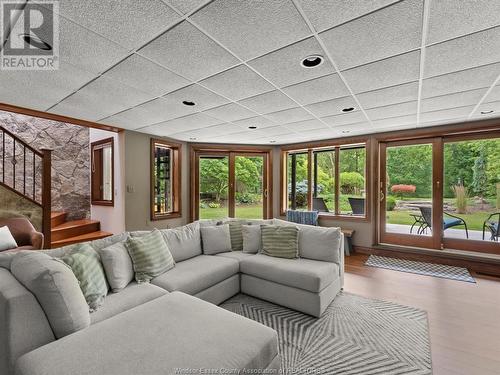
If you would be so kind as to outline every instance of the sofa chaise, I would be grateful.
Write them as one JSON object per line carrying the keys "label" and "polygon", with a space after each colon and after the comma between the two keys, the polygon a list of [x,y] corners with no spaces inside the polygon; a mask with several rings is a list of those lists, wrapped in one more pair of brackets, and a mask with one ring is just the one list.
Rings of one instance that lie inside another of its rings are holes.
{"label": "sofa chaise", "polygon": [[[215,224],[210,221],[195,222],[182,227],[161,231],[175,261],[175,267],[147,283],[137,284],[134,280],[118,293],[109,293],[101,307],[90,314],[91,326],[57,339],[44,311],[33,294],[18,281],[9,270],[10,261],[14,254],[0,254],[0,375],[81,375],[100,374],[113,375],[174,373],[183,369],[197,369],[206,368],[277,370],[280,364],[276,331],[258,323],[215,306],[241,292],[318,317],[322,314],[343,286],[343,238],[339,231],[339,240],[331,244],[329,254],[314,254],[322,240],[322,228],[293,224],[276,219],[268,221],[253,221],[254,224],[294,225],[300,227],[299,238],[300,259],[285,259],[236,251],[204,255],[199,227]],[[91,246],[98,251],[112,244],[125,241],[128,236],[141,236],[145,232],[129,232],[90,242]],[[59,258],[73,249],[73,245],[43,252]]]}

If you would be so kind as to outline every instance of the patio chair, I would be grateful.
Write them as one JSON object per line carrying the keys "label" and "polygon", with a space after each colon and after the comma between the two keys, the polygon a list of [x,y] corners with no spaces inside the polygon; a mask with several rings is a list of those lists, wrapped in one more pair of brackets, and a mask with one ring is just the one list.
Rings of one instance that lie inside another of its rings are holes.
{"label": "patio chair", "polygon": [[365,213],[365,198],[357,198],[349,197],[348,200],[352,210],[352,214],[355,215],[364,215]]}
{"label": "patio chair", "polygon": [[324,212],[329,212],[329,210],[323,198],[319,197],[320,198],[313,198],[313,211]]}
{"label": "patio chair", "polygon": [[[483,225],[483,233],[482,238],[484,241],[485,237],[485,229],[488,229],[490,232],[490,240],[493,241],[498,241],[500,237],[500,212],[491,214],[484,222]],[[496,220],[493,218],[497,217],[497,219]]]}
{"label": "patio chair", "polygon": [[[462,225],[465,227],[466,237],[468,240],[468,229],[465,220],[459,217],[446,212],[443,213],[449,217],[443,217],[443,230],[453,227]],[[432,211],[431,207],[419,206],[420,211],[422,215],[424,222],[420,227],[417,234],[423,234],[426,229],[428,228],[432,230]]]}

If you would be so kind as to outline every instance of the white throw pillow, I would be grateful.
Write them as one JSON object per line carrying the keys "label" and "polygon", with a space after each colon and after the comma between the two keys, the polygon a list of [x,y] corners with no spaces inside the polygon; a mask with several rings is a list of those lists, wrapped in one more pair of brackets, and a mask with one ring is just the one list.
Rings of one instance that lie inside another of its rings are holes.
{"label": "white throw pillow", "polygon": [[242,225],[243,245],[243,253],[250,253],[254,254],[259,252],[261,249],[261,230],[260,225]]}
{"label": "white throw pillow", "polygon": [[220,253],[232,251],[229,226],[228,223],[223,225],[202,227],[200,228],[203,245],[203,253],[207,255],[212,255]]}
{"label": "white throw pillow", "polygon": [[8,250],[17,248],[18,246],[8,227],[6,226],[2,226],[4,227],[0,227],[0,251]]}
{"label": "white throw pillow", "polygon": [[134,278],[134,271],[132,262],[124,242],[118,242],[106,247],[98,250],[106,275],[109,284],[113,292],[116,293],[120,291],[128,285]]}

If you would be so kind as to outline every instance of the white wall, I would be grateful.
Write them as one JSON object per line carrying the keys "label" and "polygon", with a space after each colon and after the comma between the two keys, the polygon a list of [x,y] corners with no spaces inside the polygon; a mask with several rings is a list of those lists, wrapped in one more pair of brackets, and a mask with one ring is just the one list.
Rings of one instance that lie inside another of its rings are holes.
{"label": "white wall", "polygon": [[114,138],[114,206],[107,206],[91,205],[91,218],[101,222],[101,230],[116,234],[125,231],[125,136],[124,132],[118,133],[110,132],[98,129],[90,128],[90,142],[92,142],[112,137]]}

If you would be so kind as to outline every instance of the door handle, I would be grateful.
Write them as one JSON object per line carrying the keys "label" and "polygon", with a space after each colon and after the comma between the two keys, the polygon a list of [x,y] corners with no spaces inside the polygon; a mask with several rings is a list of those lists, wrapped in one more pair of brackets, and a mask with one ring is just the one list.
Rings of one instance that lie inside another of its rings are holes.
{"label": "door handle", "polygon": [[385,195],[383,191],[380,191],[380,202],[383,202],[385,198]]}
{"label": "door handle", "polygon": [[268,196],[268,191],[266,188],[264,191],[264,197],[267,198]]}

